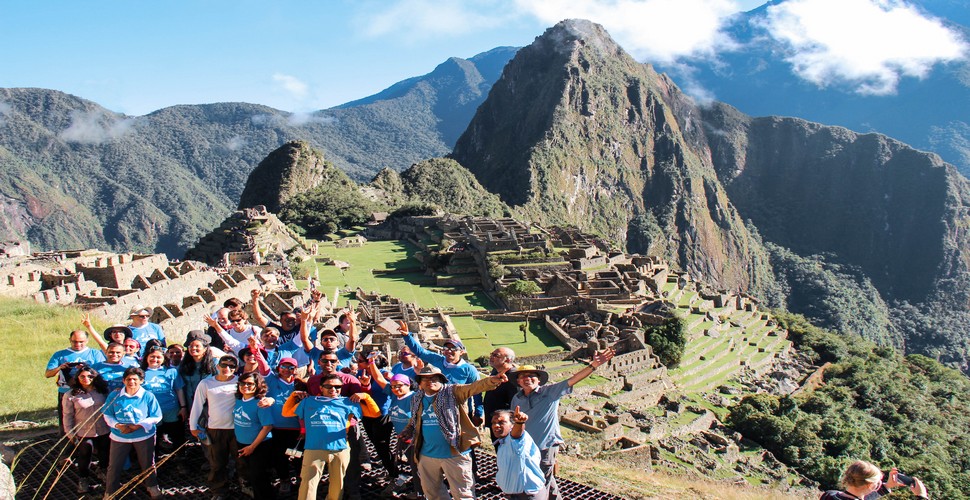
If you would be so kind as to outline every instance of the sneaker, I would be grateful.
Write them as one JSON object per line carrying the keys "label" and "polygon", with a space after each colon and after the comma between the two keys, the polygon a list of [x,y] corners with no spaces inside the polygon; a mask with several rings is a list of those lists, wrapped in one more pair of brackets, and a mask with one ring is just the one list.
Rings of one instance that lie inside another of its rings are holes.
{"label": "sneaker", "polygon": [[89,479],[85,477],[79,478],[77,489],[77,493],[82,494],[88,493],[91,489],[91,485]]}
{"label": "sneaker", "polygon": [[151,486],[147,488],[150,498],[155,499],[162,498],[163,495],[161,489],[157,486]]}

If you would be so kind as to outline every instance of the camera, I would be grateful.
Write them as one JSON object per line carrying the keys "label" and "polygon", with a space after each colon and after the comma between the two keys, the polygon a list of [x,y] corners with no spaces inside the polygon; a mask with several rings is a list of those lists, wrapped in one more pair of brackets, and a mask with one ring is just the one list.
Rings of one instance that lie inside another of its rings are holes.
{"label": "camera", "polygon": [[[915,484],[914,477],[906,475],[900,471],[897,470],[896,478],[898,482],[902,484],[907,486],[911,486]],[[890,472],[888,471],[884,471],[884,477],[888,480]]]}
{"label": "camera", "polygon": [[294,458],[302,458],[303,454],[303,452],[296,448],[288,448],[284,451],[286,455]]}

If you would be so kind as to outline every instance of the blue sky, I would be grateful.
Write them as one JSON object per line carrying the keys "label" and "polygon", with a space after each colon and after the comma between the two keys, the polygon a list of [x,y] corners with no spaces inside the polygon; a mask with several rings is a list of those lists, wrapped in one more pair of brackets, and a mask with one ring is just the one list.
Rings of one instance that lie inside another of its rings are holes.
{"label": "blue sky", "polygon": [[[138,116],[169,105],[240,101],[263,104],[287,111],[302,112],[326,108],[375,93],[398,81],[426,73],[450,56],[467,57],[503,45],[524,46],[561,18],[584,17],[603,24],[622,46],[641,61],[674,63],[688,57],[713,57],[732,46],[717,30],[727,15],[759,6],[761,0],[315,0],[173,0],[162,2],[107,0],[97,2],[0,0],[0,87],[40,87],[64,91],[98,103],[114,111]],[[823,86],[826,78],[876,75],[890,92],[900,77],[918,76],[934,63],[966,56],[966,44],[898,0],[790,0],[771,17],[772,35],[793,47],[792,71]],[[850,48],[858,44],[825,30],[835,5],[840,9],[854,8],[852,16],[873,16],[873,23],[853,18],[856,27],[873,25],[888,32],[921,29],[919,39],[927,41],[925,51],[891,47],[898,52],[886,53],[886,41],[863,49]]]}

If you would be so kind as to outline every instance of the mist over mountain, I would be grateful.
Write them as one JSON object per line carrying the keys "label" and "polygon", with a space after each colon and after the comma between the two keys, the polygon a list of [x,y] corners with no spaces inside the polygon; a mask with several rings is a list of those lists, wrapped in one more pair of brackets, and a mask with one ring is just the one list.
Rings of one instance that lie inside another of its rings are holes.
{"label": "mist over mountain", "polygon": [[[966,175],[970,174],[970,54],[964,53],[962,58],[932,65],[924,76],[913,76],[926,61],[901,59],[884,62],[881,71],[849,77],[850,73],[863,70],[824,53],[825,48],[811,45],[795,46],[778,33],[792,32],[793,28],[784,23],[787,18],[779,14],[792,1],[776,0],[732,19],[723,31],[738,43],[736,48],[721,50],[716,56],[682,60],[670,66],[657,65],[659,70],[667,72],[693,94],[707,96],[736,107],[744,113],[755,116],[779,115],[792,116],[830,125],[839,125],[861,132],[877,132],[896,138],[918,149],[935,152]],[[970,44],[970,4],[965,0],[916,0],[909,2],[927,17],[942,19],[942,24],[960,36],[966,44]],[[918,33],[900,32],[897,37],[916,45],[921,42]],[[870,45],[864,26],[859,26],[857,45]],[[848,15],[835,7],[829,15],[836,18]]]}
{"label": "mist over mountain", "polygon": [[752,118],[723,103],[700,108],[667,78],[628,56],[601,27],[587,21],[569,20],[552,27],[511,61],[455,147],[452,157],[473,172],[483,185],[525,216],[549,224],[570,223],[603,235],[633,251],[660,254],[686,270],[724,288],[748,291],[769,304],[805,313],[821,324],[926,353],[966,366],[966,334],[956,326],[966,319],[970,293],[967,227],[970,183],[951,165],[881,134],[860,134],[795,118]]}
{"label": "mist over mountain", "polygon": [[419,161],[448,153],[504,64],[514,55],[515,48],[497,48],[467,60],[452,57],[427,75],[402,82],[374,96],[328,110],[305,114],[288,113],[264,106],[242,103],[172,106],[137,118],[109,111],[95,103],[54,90],[34,89],[0,89],[0,239],[29,239],[36,249],[95,247],[120,251],[163,252],[177,258],[235,208],[249,174],[269,153],[289,141],[300,140],[327,153],[326,158],[357,181],[368,181],[385,166],[400,171]]}

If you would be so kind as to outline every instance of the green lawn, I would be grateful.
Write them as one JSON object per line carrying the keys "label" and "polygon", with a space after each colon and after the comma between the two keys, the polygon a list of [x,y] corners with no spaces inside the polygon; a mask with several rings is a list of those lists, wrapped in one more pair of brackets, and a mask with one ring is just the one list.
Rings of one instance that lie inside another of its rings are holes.
{"label": "green lawn", "polygon": [[[3,368],[0,379],[0,424],[19,419],[55,423],[56,387],[54,379],[44,377],[46,366],[53,352],[70,347],[69,340],[70,331],[84,328],[81,324],[81,314],[78,309],[40,304],[28,299],[0,297],[0,343],[4,348],[0,350],[0,364]],[[95,327],[100,330],[108,326],[104,322],[95,320]],[[96,349],[97,345],[92,341],[90,345]]]}
{"label": "green lawn", "polygon": [[555,337],[546,328],[542,321],[531,320],[529,324],[529,335],[524,343],[522,333],[518,327],[523,323],[515,322],[486,321],[469,317],[451,317],[452,321],[468,351],[469,358],[473,360],[482,355],[486,355],[495,347],[503,346],[511,348],[518,356],[527,356],[545,354],[554,349],[564,348]]}
{"label": "green lawn", "polygon": [[[486,295],[479,291],[457,292],[450,288],[436,286],[434,277],[426,276],[420,270],[420,263],[411,257],[420,250],[410,243],[402,241],[374,241],[366,243],[363,247],[339,249],[327,244],[320,245],[320,256],[349,263],[351,267],[343,271],[332,265],[317,265],[322,290],[330,294],[335,287],[354,290],[359,287],[368,292],[373,291],[388,295],[429,308],[435,307],[460,311],[491,309],[496,307]],[[373,274],[373,270],[414,270],[397,274]],[[351,298],[351,294],[345,294],[340,298],[341,303]]]}

